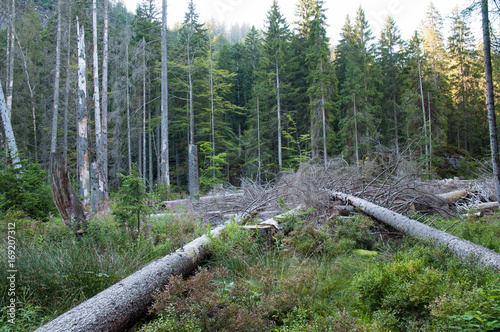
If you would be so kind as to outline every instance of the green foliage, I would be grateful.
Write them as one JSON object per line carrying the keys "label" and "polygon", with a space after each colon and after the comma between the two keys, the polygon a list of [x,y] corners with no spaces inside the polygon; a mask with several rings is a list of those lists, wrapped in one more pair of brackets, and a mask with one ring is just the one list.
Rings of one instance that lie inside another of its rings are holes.
{"label": "green foliage", "polygon": [[202,166],[200,172],[200,185],[203,191],[207,191],[215,187],[223,182],[223,174],[224,168],[227,164],[227,153],[225,152],[213,155],[213,150],[211,142],[204,142],[200,147],[201,154],[205,156],[205,162]]}
{"label": "green foliage", "polygon": [[131,175],[118,174],[122,181],[119,191],[116,195],[117,199],[116,207],[113,212],[118,221],[126,225],[136,223],[138,232],[141,230],[141,219],[149,210],[148,199],[150,195],[146,193],[146,187],[144,184],[144,179],[140,177],[136,168],[134,168]]}
{"label": "green foliage", "polygon": [[[116,222],[109,211],[104,209],[90,220],[87,231],[80,241],[76,240],[73,233],[61,219],[55,218],[50,223],[29,219],[22,219],[20,215],[13,216],[8,222],[16,225],[16,267],[17,271],[16,286],[17,298],[22,304],[16,313],[16,328],[20,331],[30,331],[58,315],[68,310],[136,271],[152,260],[162,257],[204,232],[192,210],[182,207],[176,207],[176,212],[185,212],[184,215],[178,214],[171,218],[149,219],[138,236],[125,226]],[[6,223],[1,223],[0,236],[0,260],[7,262]],[[0,283],[0,293],[8,294],[8,283]],[[0,297],[0,309],[7,305],[8,297]],[[4,281],[8,277],[7,269],[1,269],[0,276]],[[2,309],[2,319],[5,320],[5,313]]]}
{"label": "green foliage", "polygon": [[15,331],[20,332],[30,332],[50,321],[50,317],[42,315],[44,311],[42,307],[32,305],[21,302],[17,302],[15,310],[15,317],[14,324],[8,319],[12,318],[8,315],[9,311],[9,307],[5,307],[1,308],[0,325],[0,332],[10,332],[15,326]]}
{"label": "green foliage", "polygon": [[9,167],[0,169],[0,218],[3,218],[7,212],[21,211],[31,218],[46,221],[48,221],[51,214],[56,214],[57,210],[52,198],[52,193],[48,181],[48,172],[43,170],[40,164],[36,163],[28,163],[17,169]]}
{"label": "green foliage", "polygon": [[[353,285],[359,293],[359,304],[361,308],[371,315],[374,322],[384,330],[397,331],[411,327],[417,329],[427,329],[432,326],[437,330],[443,331],[454,330],[453,326],[465,328],[468,323],[494,325],[498,312],[498,300],[497,293],[499,282],[494,272],[482,270],[464,264],[449,256],[444,249],[437,249],[421,245],[418,245],[410,249],[398,252],[391,262],[381,262],[375,267],[354,277]],[[486,295],[481,289],[492,289]]]}
{"label": "green foliage", "polygon": [[302,224],[292,231],[287,242],[291,244],[299,253],[306,255],[310,255],[314,254],[318,255],[331,255],[335,256],[350,252],[354,249],[370,249],[375,246],[377,240],[372,237],[370,232],[373,222],[370,218],[363,216],[357,216],[352,219],[336,218],[328,221],[326,224],[319,228],[312,224]]}

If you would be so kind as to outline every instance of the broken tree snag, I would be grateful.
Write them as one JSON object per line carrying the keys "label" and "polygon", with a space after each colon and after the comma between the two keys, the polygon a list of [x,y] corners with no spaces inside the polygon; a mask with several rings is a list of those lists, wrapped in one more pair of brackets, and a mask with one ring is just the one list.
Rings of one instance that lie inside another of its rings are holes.
{"label": "broken tree snag", "polygon": [[270,248],[272,243],[272,238],[279,230],[279,219],[293,216],[303,211],[300,205],[296,208],[288,211],[282,214],[266,220],[258,224],[254,225],[246,225],[242,228],[258,231],[261,238],[263,238],[266,244],[267,248]]}
{"label": "broken tree snag", "polygon": [[[193,271],[207,255],[207,244],[210,238],[205,235],[194,240],[175,252],[153,262],[143,268],[65,313],[35,331],[40,332],[72,332],[105,331],[109,332],[118,331],[125,331],[131,327],[146,313],[148,308],[153,302],[152,294],[166,285],[170,277],[176,275],[187,275]],[[219,226],[211,232],[213,236],[218,236],[225,226]]]}
{"label": "broken tree snag", "polygon": [[62,218],[69,226],[73,227],[73,229],[78,236],[83,232],[86,225],[86,218],[83,206],[71,183],[66,167],[66,161],[62,155],[51,154],[51,164],[52,166],[50,179],[53,198],[56,206]]}
{"label": "broken tree snag", "polygon": [[366,214],[408,235],[425,240],[431,240],[437,245],[444,245],[449,248],[452,253],[463,260],[471,259],[471,257],[481,265],[491,267],[500,271],[500,254],[488,249],[473,243],[436,229],[384,208],[359,198],[339,192],[332,192],[332,196],[336,199],[348,202],[356,207],[358,207]]}
{"label": "broken tree snag", "polygon": [[475,191],[474,189],[468,190],[463,189],[465,190],[459,190],[446,193],[438,195],[440,197],[446,200],[451,203],[454,203],[458,201],[462,198],[466,197],[469,193],[474,193]]}

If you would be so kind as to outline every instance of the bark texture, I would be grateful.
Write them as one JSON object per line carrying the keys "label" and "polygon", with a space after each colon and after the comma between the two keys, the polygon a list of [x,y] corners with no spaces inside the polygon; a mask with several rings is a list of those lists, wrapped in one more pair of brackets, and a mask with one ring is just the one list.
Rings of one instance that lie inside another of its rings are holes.
{"label": "bark texture", "polygon": [[20,161],[18,155],[17,145],[11,123],[10,117],[8,113],[8,109],[2,87],[0,81],[0,113],[5,132],[7,143],[11,158],[15,168],[21,168]]}
{"label": "bark texture", "polygon": [[488,266],[500,271],[500,254],[473,243],[436,229],[379,206],[359,198],[342,193],[334,192],[332,194],[334,198],[347,202],[355,206],[360,208],[363,212],[392,227],[403,233],[425,240],[431,240],[437,245],[445,245],[455,255],[463,260],[467,260],[472,258],[481,265]]}
{"label": "bark texture", "polygon": [[162,0],[162,14],[161,37],[161,111],[161,172],[160,183],[166,187],[170,186],[169,163],[168,136],[168,92],[168,71],[167,58],[168,52],[167,39],[167,0]]}
{"label": "bark texture", "polygon": [[72,226],[77,235],[80,234],[85,226],[86,219],[82,203],[80,201],[72,185],[66,169],[66,159],[61,155],[51,154],[51,164],[52,166],[50,180],[54,202],[62,218],[68,225]]}
{"label": "bark texture", "polygon": [[78,131],[77,136],[77,162],[78,174],[80,185],[80,195],[87,199],[89,195],[90,185],[89,176],[90,178],[89,163],[88,138],[87,128],[88,122],[88,113],[86,105],[87,95],[86,68],[85,41],[84,28],[79,25],[78,16],[77,18],[78,55],[78,97],[77,120],[77,127]]}
{"label": "bark texture", "polygon": [[488,117],[490,136],[490,141],[492,164],[495,187],[497,196],[497,199],[500,203],[500,160],[499,156],[496,118],[495,105],[495,98],[493,81],[490,38],[490,27],[488,11],[488,0],[481,0],[482,16],[483,40],[484,53],[485,73],[486,84]]}
{"label": "bark texture", "polygon": [[188,157],[189,161],[188,171],[189,175],[188,183],[190,198],[194,199],[195,195],[199,192],[199,188],[198,167],[198,149],[196,144],[190,144],[189,147]]}

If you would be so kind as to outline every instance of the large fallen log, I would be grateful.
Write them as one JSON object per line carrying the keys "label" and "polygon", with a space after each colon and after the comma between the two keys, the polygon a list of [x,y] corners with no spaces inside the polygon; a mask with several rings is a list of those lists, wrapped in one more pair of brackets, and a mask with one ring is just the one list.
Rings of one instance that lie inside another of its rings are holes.
{"label": "large fallen log", "polygon": [[420,239],[433,241],[437,245],[443,245],[449,248],[452,253],[463,260],[473,259],[481,265],[488,266],[500,271],[500,254],[481,246],[436,229],[377,205],[362,199],[353,196],[338,192],[331,192],[334,198],[351,204],[359,208],[365,213],[384,223],[389,225],[401,232]]}
{"label": "large fallen log", "polygon": [[[207,246],[210,236],[203,235],[173,253],[151,263],[143,268],[58,317],[35,331],[40,332],[90,332],[104,331],[108,332],[125,331],[133,326],[140,318],[146,314],[148,308],[153,302],[152,294],[166,285],[172,275],[187,275],[193,271],[208,254]],[[218,236],[226,226],[221,224],[211,232],[211,236]],[[294,209],[281,216],[298,212]],[[240,221],[240,217],[236,216],[233,220]]]}

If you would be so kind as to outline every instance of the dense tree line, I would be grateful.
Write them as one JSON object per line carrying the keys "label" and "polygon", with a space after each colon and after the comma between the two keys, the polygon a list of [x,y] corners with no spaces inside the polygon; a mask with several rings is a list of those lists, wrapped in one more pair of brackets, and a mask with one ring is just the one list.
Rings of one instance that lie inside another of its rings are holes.
{"label": "dense tree line", "polygon": [[[327,20],[324,0],[297,0],[298,22],[291,24],[285,20],[276,1],[271,5],[262,31],[245,26],[228,29],[216,22],[200,22],[194,3],[189,1],[184,20],[168,30],[166,47],[162,57],[162,10],[153,0],[143,0],[133,15],[119,2],[97,1],[96,20],[94,25],[92,1],[7,0],[2,2],[0,41],[1,80],[10,109],[10,119],[21,158],[39,162],[48,168],[50,151],[67,154],[69,171],[77,176],[77,141],[79,100],[84,100],[88,117],[88,158],[103,166],[111,189],[119,182],[118,173],[129,174],[135,166],[151,192],[159,182],[183,189],[189,181],[189,146],[197,148],[199,181],[203,189],[224,181],[237,182],[240,177],[251,177],[259,181],[270,180],[281,171],[295,168],[301,161],[312,159],[327,165],[329,157],[341,157],[354,166],[373,159],[394,160],[402,157],[419,163],[431,173],[441,166],[443,155],[458,153],[479,158],[488,156],[489,145],[481,39],[475,37],[470,28],[470,15],[456,8],[450,15],[451,31],[445,36],[443,18],[431,3],[422,25],[409,40],[403,40],[394,19],[388,16],[379,36],[374,36],[362,7],[346,19],[338,43],[332,44],[326,34]],[[79,99],[78,74],[77,21],[85,35],[86,81],[86,99]],[[168,111],[168,149],[169,181],[161,180],[162,154],[162,110]],[[162,62],[168,69],[168,104],[162,104]],[[0,142],[5,152],[0,157],[4,165],[9,164],[8,139],[2,130]],[[94,54],[105,69],[95,78],[91,61]],[[493,68],[500,63],[498,45],[493,44]],[[100,135],[104,135],[105,157],[99,156]],[[95,106],[99,95],[105,106]],[[104,14],[104,7],[109,9],[109,21]],[[98,53],[91,54],[95,43]]]}

